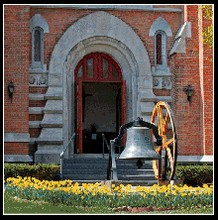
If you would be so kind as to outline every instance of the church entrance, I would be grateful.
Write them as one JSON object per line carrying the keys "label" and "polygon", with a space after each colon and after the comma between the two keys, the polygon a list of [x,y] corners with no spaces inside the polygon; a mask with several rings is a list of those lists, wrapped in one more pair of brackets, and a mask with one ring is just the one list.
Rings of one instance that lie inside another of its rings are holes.
{"label": "church entrance", "polygon": [[75,129],[77,134],[76,143],[76,153],[99,153],[108,152],[106,145],[103,145],[103,140],[102,135],[104,135],[108,143],[112,139],[118,135],[119,127],[126,121],[126,85],[122,77],[121,69],[114,59],[106,54],[102,53],[92,53],[85,56],[77,65],[75,69],[75,110]]}

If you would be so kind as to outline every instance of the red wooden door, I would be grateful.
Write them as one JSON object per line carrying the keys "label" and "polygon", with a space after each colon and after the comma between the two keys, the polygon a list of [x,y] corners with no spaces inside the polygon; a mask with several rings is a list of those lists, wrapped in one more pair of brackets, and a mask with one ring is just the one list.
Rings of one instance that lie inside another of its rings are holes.
{"label": "red wooden door", "polygon": [[122,80],[121,96],[121,107],[122,109],[121,114],[120,118],[121,116],[121,125],[126,123],[126,81],[124,80]]}
{"label": "red wooden door", "polygon": [[77,126],[76,124],[77,132],[76,130],[77,136],[77,141],[76,147],[77,145],[77,151],[78,153],[82,153],[82,123],[83,119],[82,108],[82,80],[78,80],[76,83],[76,120]]}
{"label": "red wooden door", "polygon": [[[122,81],[121,94],[121,107],[122,109],[120,119],[121,117],[121,125],[125,124],[126,122],[126,81],[124,80]],[[126,137],[127,139],[126,132],[127,131],[125,131],[122,142],[122,145],[125,146],[126,142]]]}
{"label": "red wooden door", "polygon": [[120,125],[126,123],[126,84],[125,80],[122,80],[122,75],[120,67],[114,59],[106,54],[102,53],[92,53],[85,56],[80,60],[75,69],[75,73],[76,93],[76,115],[75,113],[76,121],[76,127],[77,139],[76,144],[78,153],[82,153],[83,151],[83,105],[82,82],[100,82],[117,83],[121,83],[121,104],[122,108],[120,118]]}

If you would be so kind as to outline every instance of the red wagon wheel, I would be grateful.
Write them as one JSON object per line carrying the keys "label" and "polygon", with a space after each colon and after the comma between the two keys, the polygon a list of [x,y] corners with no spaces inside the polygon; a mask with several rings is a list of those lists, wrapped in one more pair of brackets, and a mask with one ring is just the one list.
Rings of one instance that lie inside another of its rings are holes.
{"label": "red wagon wheel", "polygon": [[161,101],[157,103],[156,104],[153,110],[151,118],[151,123],[155,124],[158,128],[158,132],[159,134],[162,138],[162,145],[155,148],[156,152],[160,154],[162,159],[158,160],[153,160],[152,162],[152,166],[155,176],[159,181],[159,183],[163,182],[167,184],[174,178],[177,153],[177,141],[175,124],[171,108],[170,107],[166,102]]}

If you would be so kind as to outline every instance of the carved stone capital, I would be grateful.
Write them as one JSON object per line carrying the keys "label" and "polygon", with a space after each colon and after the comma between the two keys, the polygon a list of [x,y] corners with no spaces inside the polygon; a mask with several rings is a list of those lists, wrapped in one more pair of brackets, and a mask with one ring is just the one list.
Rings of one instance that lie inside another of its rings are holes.
{"label": "carved stone capital", "polygon": [[47,74],[30,74],[29,81],[29,85],[34,86],[32,85],[38,86],[43,85],[47,85],[48,81],[48,77]]}
{"label": "carved stone capital", "polygon": [[156,89],[171,89],[172,87],[172,85],[171,76],[154,76],[153,79],[153,88]]}

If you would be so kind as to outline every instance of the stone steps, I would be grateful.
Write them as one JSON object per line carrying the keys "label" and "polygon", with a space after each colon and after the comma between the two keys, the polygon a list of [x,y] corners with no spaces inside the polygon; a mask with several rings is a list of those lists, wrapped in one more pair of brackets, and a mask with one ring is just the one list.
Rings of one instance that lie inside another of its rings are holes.
{"label": "stone steps", "polygon": [[[96,182],[107,181],[107,172],[108,158],[85,157],[83,158],[77,158],[63,159],[62,168],[62,179],[69,179],[78,182]],[[143,165],[140,169],[136,165],[136,160],[116,160],[117,172],[118,180],[114,180],[117,182],[135,185],[139,184],[140,185],[151,185],[157,183],[157,180],[155,179],[151,164],[151,161],[144,161]]]}

